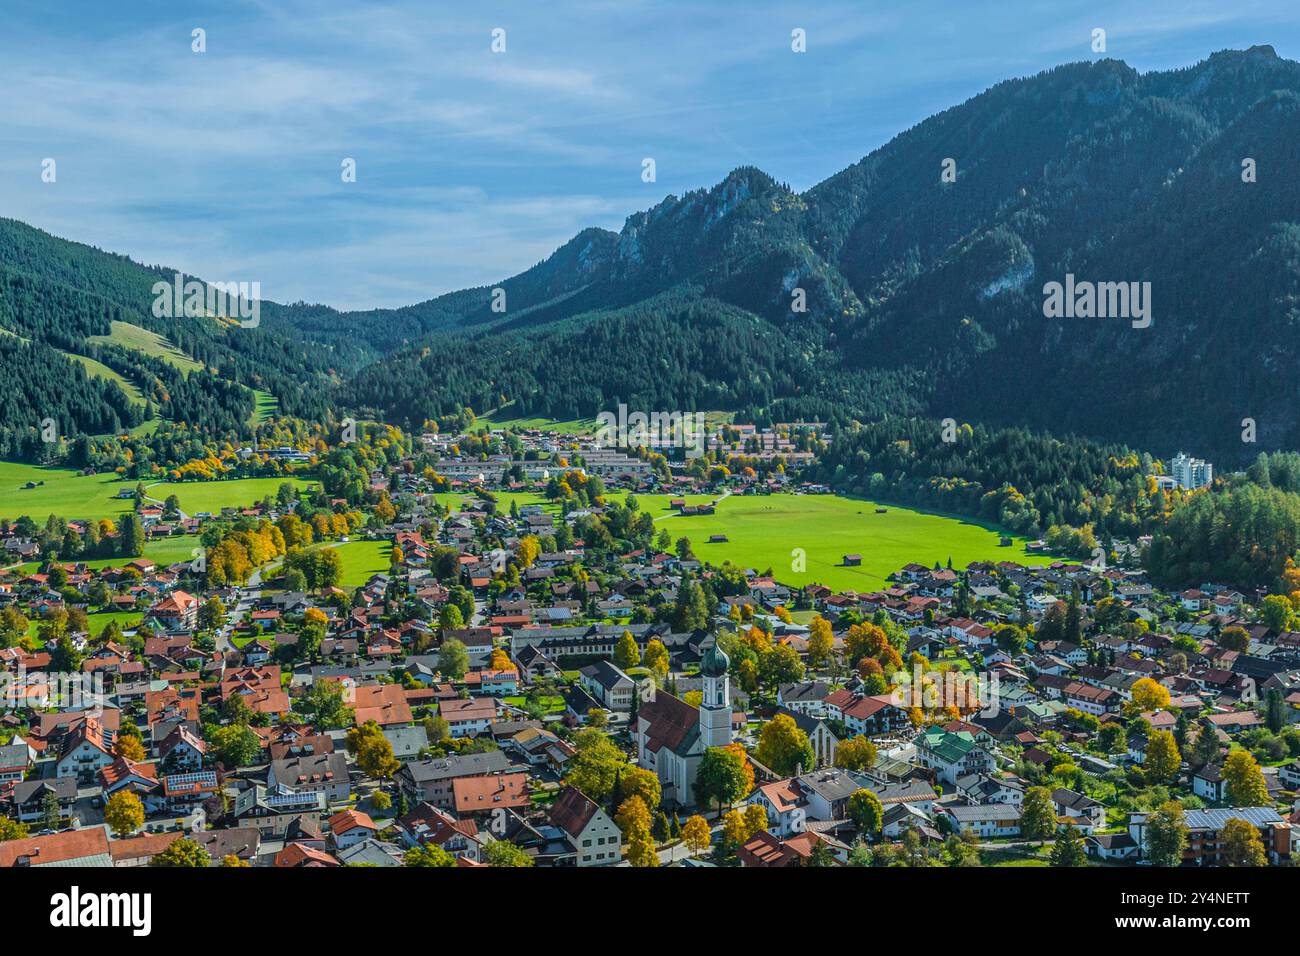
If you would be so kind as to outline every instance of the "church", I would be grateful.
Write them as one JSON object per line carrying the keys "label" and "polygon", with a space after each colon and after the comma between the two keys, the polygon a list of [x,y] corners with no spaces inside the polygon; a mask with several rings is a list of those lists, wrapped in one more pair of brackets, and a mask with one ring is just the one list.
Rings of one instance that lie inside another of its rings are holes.
{"label": "church", "polygon": [[654,698],[642,702],[637,712],[633,734],[637,747],[637,761],[641,767],[655,771],[661,784],[664,803],[668,805],[689,806],[695,804],[694,785],[700,762],[707,748],[728,746],[732,741],[731,710],[728,674],[729,658],[716,644],[703,656],[700,673],[703,683],[701,707],[695,708],[665,691],[654,691]]}

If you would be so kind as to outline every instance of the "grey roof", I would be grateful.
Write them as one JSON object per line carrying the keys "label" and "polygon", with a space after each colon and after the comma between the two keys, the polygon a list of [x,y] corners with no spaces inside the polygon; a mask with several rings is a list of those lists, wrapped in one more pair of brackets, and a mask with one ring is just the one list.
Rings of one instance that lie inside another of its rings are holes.
{"label": "grey roof", "polygon": [[457,755],[409,764],[400,772],[408,775],[416,783],[503,772],[510,768],[509,760],[502,751],[490,751],[485,753]]}
{"label": "grey roof", "polygon": [[1084,811],[1104,806],[1100,802],[1081,793],[1065,788],[1058,788],[1053,791],[1052,798],[1055,803],[1067,808]]}
{"label": "grey roof", "polygon": [[594,681],[607,691],[611,691],[624,681],[635,684],[632,678],[615,665],[605,660],[599,660],[591,664],[583,667],[579,670],[582,675]]}
{"label": "grey roof", "polygon": [[784,703],[824,700],[830,692],[830,686],[824,682],[818,681],[804,681],[804,682],[784,684],[779,687],[779,695]]}
{"label": "grey roof", "polygon": [[338,859],[346,865],[369,865],[383,867],[398,867],[404,865],[401,857],[397,855],[391,844],[385,844],[371,837],[344,850],[335,852]]}
{"label": "grey roof", "polygon": [[25,743],[16,743],[0,746],[0,767],[26,767],[30,759],[30,747]]}
{"label": "grey roof", "polygon": [[847,798],[860,789],[864,788],[861,777],[844,770],[827,769],[801,775],[797,779],[800,786],[816,793],[829,802]]}
{"label": "grey roof", "polygon": [[937,799],[938,795],[931,784],[923,778],[918,777],[903,782],[880,785],[873,785],[868,788],[873,790],[882,803],[921,801]]}
{"label": "grey roof", "polygon": [[389,742],[396,757],[417,754],[421,750],[429,745],[427,730],[421,723],[413,726],[393,727],[383,729],[382,733]]}
{"label": "grey roof", "polygon": [[313,754],[272,761],[268,779],[289,787],[327,782],[327,773],[331,782],[347,784],[349,780],[346,756],[342,753],[334,752],[325,754]]}
{"label": "grey roof", "polygon": [[944,811],[950,814],[959,822],[975,823],[985,820],[994,820],[1019,819],[1022,811],[1020,807],[1012,804],[987,804],[974,806],[964,805],[949,805],[944,807]]}
{"label": "grey roof", "polygon": [[47,791],[53,792],[61,799],[75,799],[77,792],[77,786],[76,779],[72,777],[58,777],[47,779],[20,781],[15,783],[13,791],[13,802],[20,805],[26,803],[35,796],[42,795]]}

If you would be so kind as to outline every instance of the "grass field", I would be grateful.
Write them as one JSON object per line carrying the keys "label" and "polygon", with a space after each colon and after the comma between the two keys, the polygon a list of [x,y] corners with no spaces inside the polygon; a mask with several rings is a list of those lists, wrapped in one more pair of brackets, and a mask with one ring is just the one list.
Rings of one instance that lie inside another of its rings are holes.
{"label": "grass field", "polygon": [[485,426],[491,428],[509,428],[513,430],[538,429],[543,428],[562,434],[588,434],[594,432],[596,427],[596,419],[577,419],[565,421],[555,421],[543,418],[514,416],[511,407],[507,406],[476,417],[474,427]]}
{"label": "grass field", "polygon": [[[1014,537],[1012,547],[1000,547],[1001,529],[963,517],[931,513],[859,499],[827,495],[730,496],[719,504],[715,515],[683,517],[669,509],[670,495],[638,495],[638,502],[673,538],[688,537],[697,556],[719,566],[724,560],[760,571],[771,568],[779,582],[799,586],[817,582],[837,590],[873,591],[885,585],[885,577],[908,563],[946,564],[949,558],[958,569],[978,560],[1011,560],[1027,565],[1045,565],[1056,559],[1026,552],[1026,539]],[[521,505],[547,502],[537,494],[498,494],[499,506],[505,511],[513,498]],[[467,498],[463,494],[444,494],[437,497],[455,509]],[[797,548],[804,549],[805,571],[795,571],[792,553]],[[855,568],[842,565],[843,554],[861,554],[863,563]],[[727,543],[708,544],[710,535],[726,534]],[[706,495],[687,498],[693,504],[710,500]],[[887,508],[884,514],[876,514],[877,507]]]}
{"label": "grass field", "polygon": [[390,566],[391,543],[387,541],[353,541],[336,545],[333,549],[339,553],[342,567],[339,586],[344,589],[351,589],[362,585],[375,573],[388,571]]}
{"label": "grass field", "polygon": [[[161,566],[165,566],[184,560],[192,560],[194,549],[202,546],[198,535],[183,535],[154,541],[146,543],[143,556]],[[107,567],[119,567],[127,564],[134,559],[127,557],[115,557],[102,559],[84,560],[74,559],[92,569],[101,569]],[[21,566],[23,573],[33,573],[40,568],[42,562],[28,562]]]}
{"label": "grass field", "polygon": [[[138,611],[109,611],[92,613],[87,615],[89,633],[96,638],[110,622],[116,621],[123,630],[128,630],[140,624],[144,616],[144,612]],[[27,633],[32,636],[36,636],[42,621],[38,618],[33,618],[30,623]]]}
{"label": "grass field", "polygon": [[[1013,560],[1030,566],[1050,563],[1053,558],[1026,553],[1026,538],[1014,539],[1011,547],[1000,547],[1000,529],[962,517],[935,514],[858,499],[826,495],[776,495],[726,498],[713,516],[683,517],[668,510],[668,496],[638,497],[641,503],[674,538],[688,537],[698,557],[719,565],[724,559],[761,571],[771,567],[777,579],[796,586],[817,582],[835,589],[874,590],[886,585],[885,577],[911,561],[929,566],[951,562],[958,569],[978,560]],[[803,573],[793,570],[794,549],[803,549],[806,563]],[[842,565],[843,554],[861,554],[862,564],[854,568]],[[707,544],[709,536],[725,533],[727,543]],[[888,510],[877,515],[878,506]]]}
{"label": "grass field", "polygon": [[89,376],[116,382],[131,401],[142,406],[146,401],[137,386],[124,376],[98,361],[89,357],[69,352],[63,352],[68,358],[82,365]]}
{"label": "grass field", "polygon": [[132,324],[114,320],[111,324],[111,333],[106,336],[89,336],[86,341],[102,344],[115,344],[163,359],[183,371],[188,372],[201,368],[201,364],[181,351],[162,335]]}
{"label": "grass field", "polygon": [[[115,474],[83,476],[73,469],[51,468],[11,462],[0,462],[0,516],[11,518],[27,515],[41,523],[50,513],[69,518],[89,518],[114,517],[132,508],[129,500],[118,500],[113,497],[123,488],[133,488],[132,484],[120,482]],[[44,482],[40,487],[28,489],[22,486],[29,482]]]}
{"label": "grass field", "polygon": [[278,399],[269,392],[253,389],[256,401],[256,406],[250,423],[255,426],[263,423],[275,415],[279,411]]}
{"label": "grass field", "polygon": [[[92,519],[118,516],[132,509],[130,500],[114,498],[121,489],[134,489],[136,482],[122,482],[112,473],[84,477],[73,469],[51,468],[11,462],[0,462],[0,517],[12,519],[26,514],[41,523],[51,513],[67,518]],[[238,507],[250,505],[270,494],[274,495],[282,482],[288,480],[301,489],[313,483],[300,479],[268,478],[248,478],[214,482],[158,483],[149,486],[148,495],[161,501],[174,492],[178,495],[183,510],[190,514],[200,511],[219,512],[222,507]],[[28,481],[44,483],[34,488],[23,488]]]}
{"label": "grass field", "polygon": [[316,483],[303,479],[275,477],[271,478],[249,478],[204,482],[159,482],[145,486],[148,497],[164,502],[172,493],[178,497],[181,509],[191,516],[201,511],[218,514],[223,507],[241,507],[250,505],[268,496],[275,496],[281,484],[288,481],[301,491]]}

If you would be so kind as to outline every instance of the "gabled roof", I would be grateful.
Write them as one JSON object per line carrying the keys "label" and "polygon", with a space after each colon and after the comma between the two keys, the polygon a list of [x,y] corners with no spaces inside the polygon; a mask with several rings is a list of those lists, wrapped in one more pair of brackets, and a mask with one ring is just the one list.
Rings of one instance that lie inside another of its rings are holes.
{"label": "gabled roof", "polygon": [[575,787],[569,786],[564,789],[552,805],[549,815],[550,822],[575,839],[586,829],[592,818],[601,810],[598,805]]}

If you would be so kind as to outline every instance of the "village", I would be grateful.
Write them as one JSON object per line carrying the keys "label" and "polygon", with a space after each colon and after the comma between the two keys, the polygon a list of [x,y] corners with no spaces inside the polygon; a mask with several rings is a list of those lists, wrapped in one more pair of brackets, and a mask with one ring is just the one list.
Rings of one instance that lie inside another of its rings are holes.
{"label": "village", "polygon": [[[647,455],[537,428],[507,433],[495,448],[466,454],[467,436],[425,434],[420,443],[432,466],[375,469],[362,506],[292,488],[247,507],[192,514],[137,493],[134,512],[147,539],[207,534],[194,556],[165,564],[143,557],[104,562],[49,560],[32,532],[44,516],[0,526],[7,566],[0,575],[0,866],[446,867],[1291,866],[1300,855],[1300,635],[1270,613],[1267,598],[1211,582],[1176,594],[1158,591],[1135,562],[977,560],[964,567],[907,562],[870,592],[784,583],[782,570],[714,560],[686,522],[733,496],[829,493],[798,475],[826,442],[817,422],[767,427],[731,426],[710,436],[712,454],[745,458],[747,469],[653,464]],[[389,561],[356,586],[339,586],[336,548],[374,541]],[[254,568],[227,572],[232,541],[270,541]],[[671,496],[674,534],[637,506],[647,493]],[[139,612],[140,622],[89,631],[87,611]],[[304,451],[241,449],[310,469]],[[520,504],[513,494],[532,491],[547,503]],[[85,535],[91,522],[71,520],[65,531]]]}

